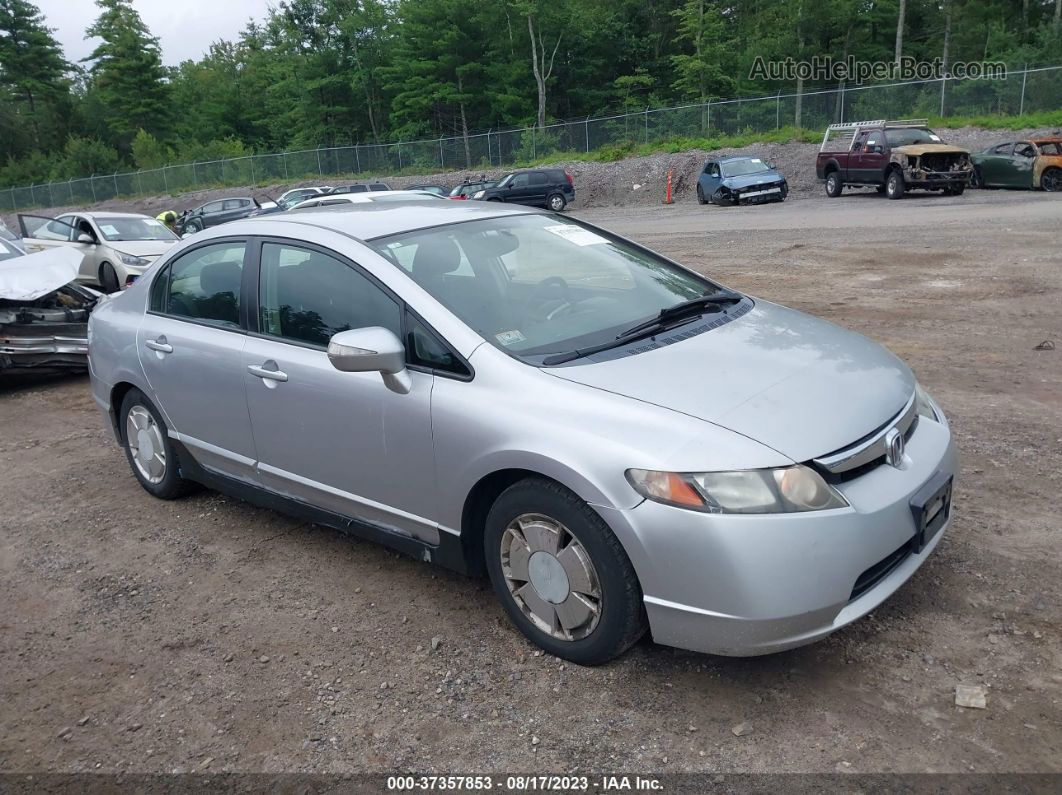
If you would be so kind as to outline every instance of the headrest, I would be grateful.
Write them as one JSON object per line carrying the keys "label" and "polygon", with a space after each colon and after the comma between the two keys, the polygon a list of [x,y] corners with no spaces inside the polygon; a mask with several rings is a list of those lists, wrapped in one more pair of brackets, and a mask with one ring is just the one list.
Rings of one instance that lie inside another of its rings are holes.
{"label": "headrest", "polygon": [[419,244],[412,263],[412,276],[417,280],[445,275],[457,270],[461,263],[462,252],[456,242],[450,238],[446,237]]}
{"label": "headrest", "polygon": [[228,292],[235,297],[239,296],[242,270],[240,263],[226,261],[207,265],[201,269],[199,279],[202,292],[207,296]]}

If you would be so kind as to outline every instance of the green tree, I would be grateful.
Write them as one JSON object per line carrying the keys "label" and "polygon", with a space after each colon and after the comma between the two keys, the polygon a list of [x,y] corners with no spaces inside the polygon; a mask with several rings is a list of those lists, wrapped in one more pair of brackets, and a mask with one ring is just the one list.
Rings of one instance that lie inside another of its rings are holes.
{"label": "green tree", "polygon": [[163,143],[159,141],[156,137],[140,128],[134,138],[131,147],[133,160],[137,168],[144,170],[154,169],[169,164],[173,157],[173,152]]}
{"label": "green tree", "polygon": [[[0,90],[8,92],[15,101],[25,105],[24,111],[29,119],[33,134],[31,146],[44,148],[59,143],[65,128],[60,114],[55,113],[57,106],[69,95],[69,82],[65,77],[71,69],[38,8],[26,0],[0,0]],[[16,137],[4,136],[10,148]],[[9,147],[6,154],[15,154]]]}
{"label": "green tree", "polygon": [[[734,85],[734,79],[725,73],[723,66],[729,56],[731,43],[726,36],[723,14],[716,3],[711,0],[689,0],[673,13],[679,22],[676,40],[691,50],[673,55],[671,59],[678,77],[672,86],[685,97],[696,98],[703,107],[711,97],[726,96]],[[706,109],[702,108],[701,127],[703,133],[707,128]]]}
{"label": "green tree", "polygon": [[102,15],[86,30],[86,35],[103,39],[101,44],[84,60],[90,64],[91,87],[108,113],[108,122],[123,146],[128,146],[137,130],[143,129],[156,135],[165,135],[169,129],[170,111],[170,90],[165,78],[158,41],[150,32],[129,0],[96,0]]}
{"label": "green tree", "polygon": [[72,137],[67,140],[55,177],[69,179],[90,176],[96,174],[110,174],[119,170],[122,164],[118,151],[98,139]]}

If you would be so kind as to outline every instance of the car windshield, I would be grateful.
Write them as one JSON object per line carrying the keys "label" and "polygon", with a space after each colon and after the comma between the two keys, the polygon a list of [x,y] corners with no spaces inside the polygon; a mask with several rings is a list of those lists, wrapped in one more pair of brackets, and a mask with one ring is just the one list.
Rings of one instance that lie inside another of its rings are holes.
{"label": "car windshield", "polygon": [[104,238],[109,241],[175,241],[180,239],[157,219],[147,218],[96,217],[95,222]]}
{"label": "car windshield", "polygon": [[768,171],[769,167],[765,162],[758,158],[745,158],[745,159],[726,161],[721,164],[722,173],[724,177],[733,177]]}
{"label": "car windshield", "polygon": [[496,185],[496,187],[503,187],[509,183],[514,178],[515,174],[508,174],[502,178]]}
{"label": "car windshield", "polygon": [[655,317],[660,310],[719,289],[717,285],[652,253],[571,220],[532,213],[466,222],[374,239],[370,244],[494,346],[537,364],[549,355],[607,343],[632,325]]}
{"label": "car windshield", "polygon": [[921,128],[908,128],[904,129],[885,129],[885,136],[890,147],[905,146],[905,145],[929,143],[941,143],[941,138],[929,129]]}
{"label": "car windshield", "polygon": [[4,239],[0,237],[0,261],[8,260],[17,257],[22,256],[22,252],[18,250],[15,246]]}

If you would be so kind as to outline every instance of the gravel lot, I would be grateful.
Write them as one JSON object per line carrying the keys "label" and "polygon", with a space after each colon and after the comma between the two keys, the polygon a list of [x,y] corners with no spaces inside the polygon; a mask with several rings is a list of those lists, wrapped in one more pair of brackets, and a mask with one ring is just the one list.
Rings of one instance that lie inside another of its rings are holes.
{"label": "gravel lot", "polygon": [[[1062,201],[1049,194],[977,191],[960,198],[926,196],[891,203],[871,193],[748,208],[649,207],[577,212],[744,290],[827,318],[878,339],[907,360],[949,414],[964,461],[953,525],[929,563],[876,613],[808,648],[747,660],[694,655],[642,642],[618,662],[591,670],[540,655],[508,625],[488,586],[391,554],[383,549],[209,492],[171,503],[152,500],[134,481],[118,448],[109,441],[82,376],[0,383],[0,605],[0,772],[27,771],[525,771],[1062,772],[1062,613],[1059,571],[1062,495],[1062,350],[1034,351],[1047,338],[1062,346],[1062,272],[1059,254]],[[987,687],[987,709],[964,709],[953,704],[957,684]]]}

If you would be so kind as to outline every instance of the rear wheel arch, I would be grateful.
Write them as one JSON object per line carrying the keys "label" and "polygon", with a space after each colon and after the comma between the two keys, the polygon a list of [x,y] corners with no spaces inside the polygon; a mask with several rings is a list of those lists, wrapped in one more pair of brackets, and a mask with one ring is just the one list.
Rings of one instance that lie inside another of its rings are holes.
{"label": "rear wheel arch", "polygon": [[122,431],[119,421],[119,413],[123,402],[127,393],[133,389],[140,389],[136,385],[130,382],[122,381],[117,383],[111,388],[109,412],[111,422],[117,437],[120,441],[122,437]]}

